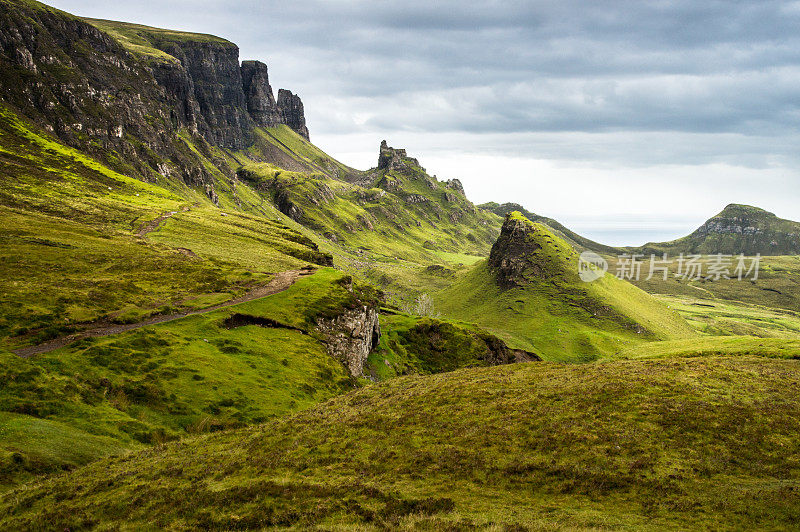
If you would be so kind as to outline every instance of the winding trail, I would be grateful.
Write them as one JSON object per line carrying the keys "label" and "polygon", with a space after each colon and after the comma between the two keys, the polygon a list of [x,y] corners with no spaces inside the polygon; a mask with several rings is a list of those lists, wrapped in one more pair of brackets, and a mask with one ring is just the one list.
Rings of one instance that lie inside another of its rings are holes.
{"label": "winding trail", "polygon": [[165,221],[176,214],[180,212],[187,212],[190,208],[189,206],[185,206],[179,211],[171,211],[164,214],[153,220],[142,225],[135,235],[138,237],[143,237],[149,233],[154,231]]}
{"label": "winding trail", "polygon": [[121,333],[151,325],[173,321],[189,316],[207,313],[215,310],[258,299],[284,291],[294,284],[299,278],[313,274],[315,270],[303,269],[305,270],[290,270],[277,273],[274,278],[264,285],[255,288],[243,295],[220,304],[196,310],[153,317],[143,321],[130,324],[117,324],[96,322],[95,326],[67,336],[61,337],[36,345],[17,349],[12,351],[16,355],[25,358],[49,352],[68,345],[80,339],[102,337]]}

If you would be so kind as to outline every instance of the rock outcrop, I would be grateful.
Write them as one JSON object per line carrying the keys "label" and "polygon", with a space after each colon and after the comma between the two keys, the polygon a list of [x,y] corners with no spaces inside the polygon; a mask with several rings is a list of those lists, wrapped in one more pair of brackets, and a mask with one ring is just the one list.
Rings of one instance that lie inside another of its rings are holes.
{"label": "rock outcrop", "polygon": [[430,177],[425,174],[425,169],[419,165],[419,161],[415,158],[409,157],[405,149],[398,149],[388,146],[387,141],[383,140],[380,146],[378,165],[377,170],[397,171],[401,171],[413,169],[419,170],[420,176],[425,175],[429,180],[433,181]]}
{"label": "rock outcrop", "polygon": [[462,194],[462,196],[465,192],[463,186],[459,179],[452,179],[445,181],[445,186]]}
{"label": "rock outcrop", "polygon": [[512,288],[526,285],[535,280],[543,280],[564,279],[577,276],[577,257],[575,251],[564,241],[558,238],[543,225],[534,223],[516,211],[508,214],[501,229],[501,233],[491,250],[488,265],[495,273],[498,284],[504,288]]}
{"label": "rock outcrop", "polygon": [[303,104],[299,96],[286,89],[280,89],[278,95],[277,105],[281,123],[286,125],[302,136],[309,141],[309,132],[306,126]]}
{"label": "rock outcrop", "polygon": [[370,353],[378,344],[380,337],[380,327],[378,311],[375,306],[365,305],[355,309],[349,309],[333,318],[322,318],[317,321],[317,330],[321,335],[331,356],[340,361],[354,377],[362,376],[364,372],[364,365]]}
{"label": "rock outcrop", "polygon": [[538,215],[527,210],[522,205],[515,203],[508,203],[500,204],[493,202],[478,205],[480,209],[492,212],[500,216],[505,217],[511,212],[518,211],[529,220],[533,222],[545,225],[557,235],[572,245],[572,247],[579,251],[589,250],[601,253],[616,255],[624,252],[619,248],[605,245],[595,242],[572,231],[554,219]]}
{"label": "rock outcrop", "polygon": [[541,357],[535,353],[520,349],[509,348],[506,343],[499,338],[490,334],[484,334],[480,336],[487,346],[487,355],[484,359],[488,365],[501,365],[515,363],[535,361],[542,361]]}
{"label": "rock outcrop", "polygon": [[269,82],[267,65],[259,61],[243,61],[241,66],[243,87],[247,105],[248,112],[257,125],[264,127],[273,127],[281,123],[281,116]]}

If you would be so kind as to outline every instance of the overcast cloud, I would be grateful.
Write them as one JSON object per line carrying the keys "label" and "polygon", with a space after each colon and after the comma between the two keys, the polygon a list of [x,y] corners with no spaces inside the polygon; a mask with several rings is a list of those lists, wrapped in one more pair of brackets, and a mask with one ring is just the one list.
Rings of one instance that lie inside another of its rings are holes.
{"label": "overcast cloud", "polygon": [[460,177],[473,201],[514,201],[610,244],[635,244],[681,236],[731,202],[759,205],[787,218],[800,219],[800,150],[800,2],[766,1],[491,1],[467,5],[459,1],[375,1],[131,0],[122,3],[93,0],[51,0],[52,5],[82,16],[114,19],[219,35],[240,45],[242,57],[267,62],[273,87],[289,88],[302,96],[313,141],[344,162],[362,169],[375,165],[380,139],[406,149],[439,178]]}

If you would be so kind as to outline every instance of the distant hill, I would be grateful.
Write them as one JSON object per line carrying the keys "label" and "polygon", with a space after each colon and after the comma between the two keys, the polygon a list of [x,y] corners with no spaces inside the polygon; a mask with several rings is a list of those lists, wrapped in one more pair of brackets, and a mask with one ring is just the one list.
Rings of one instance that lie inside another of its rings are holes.
{"label": "distant hill", "polygon": [[718,214],[708,220],[690,235],[670,242],[649,243],[637,248],[625,248],[640,250],[645,253],[661,253],[666,252],[672,255],[680,253],[713,254],[717,253],[755,255],[793,255],[800,254],[800,222],[782,219],[770,212],[756,207],[738,204],[729,204]]}

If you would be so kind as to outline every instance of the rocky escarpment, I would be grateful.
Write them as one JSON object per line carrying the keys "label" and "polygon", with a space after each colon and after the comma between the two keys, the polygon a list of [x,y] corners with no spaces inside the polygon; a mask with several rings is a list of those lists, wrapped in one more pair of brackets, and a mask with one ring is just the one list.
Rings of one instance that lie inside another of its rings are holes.
{"label": "rocky escarpment", "polygon": [[306,126],[303,104],[299,96],[286,89],[280,89],[278,95],[277,105],[281,123],[286,125],[308,140],[309,138],[309,132]]}
{"label": "rocky escarpment", "polygon": [[273,99],[264,64],[251,62],[239,65],[239,50],[233,43],[211,36],[168,31],[131,24],[78,18],[36,2],[0,1],[0,100],[65,142],[126,174],[150,180],[163,174],[200,187],[213,183],[204,163],[177,134],[186,129],[208,160],[211,151],[203,143],[237,150],[250,146],[254,141],[253,127],[285,123],[308,138],[301,100],[288,90],[282,99],[283,107]]}
{"label": "rocky escarpment", "polygon": [[540,224],[533,223],[518,212],[508,213],[501,229],[501,233],[491,250],[487,265],[495,272],[497,282],[501,287],[508,288],[523,286],[537,280],[550,280],[571,278],[577,275],[577,260],[575,252],[566,242],[555,237],[547,228]]}
{"label": "rocky escarpment", "polygon": [[[130,54],[110,36],[82,20],[41,4],[0,0],[0,97],[5,105],[10,105],[67,144],[88,153],[120,171],[147,179],[163,174],[172,174],[192,184],[203,184],[207,178],[206,170],[198,160],[179,146],[175,136],[179,122],[163,86],[157,82],[150,67]],[[185,85],[180,72],[173,72],[172,85]],[[198,109],[183,109],[183,115],[191,117]]]}
{"label": "rocky escarpment", "polygon": [[331,356],[340,361],[354,377],[362,376],[364,372],[364,365],[369,355],[378,344],[381,334],[377,306],[366,304],[357,308],[346,310],[333,318],[320,318],[317,322],[317,330],[321,336]]}
{"label": "rocky escarpment", "polygon": [[272,127],[281,123],[281,116],[269,81],[267,65],[259,61],[243,61],[241,67],[243,88],[247,104],[248,112],[257,125],[264,127]]}
{"label": "rocky escarpment", "polygon": [[[183,38],[172,40],[161,37],[152,39],[154,46],[178,60],[181,68],[185,71],[190,82],[189,86],[179,91],[195,101],[200,114],[196,117],[196,126],[200,134],[212,145],[236,149],[242,149],[252,144],[254,124],[247,111],[245,95],[243,89],[241,69],[239,63],[239,51],[237,45],[221,40],[195,40]],[[194,106],[194,102],[187,101],[182,103],[186,107]]]}

